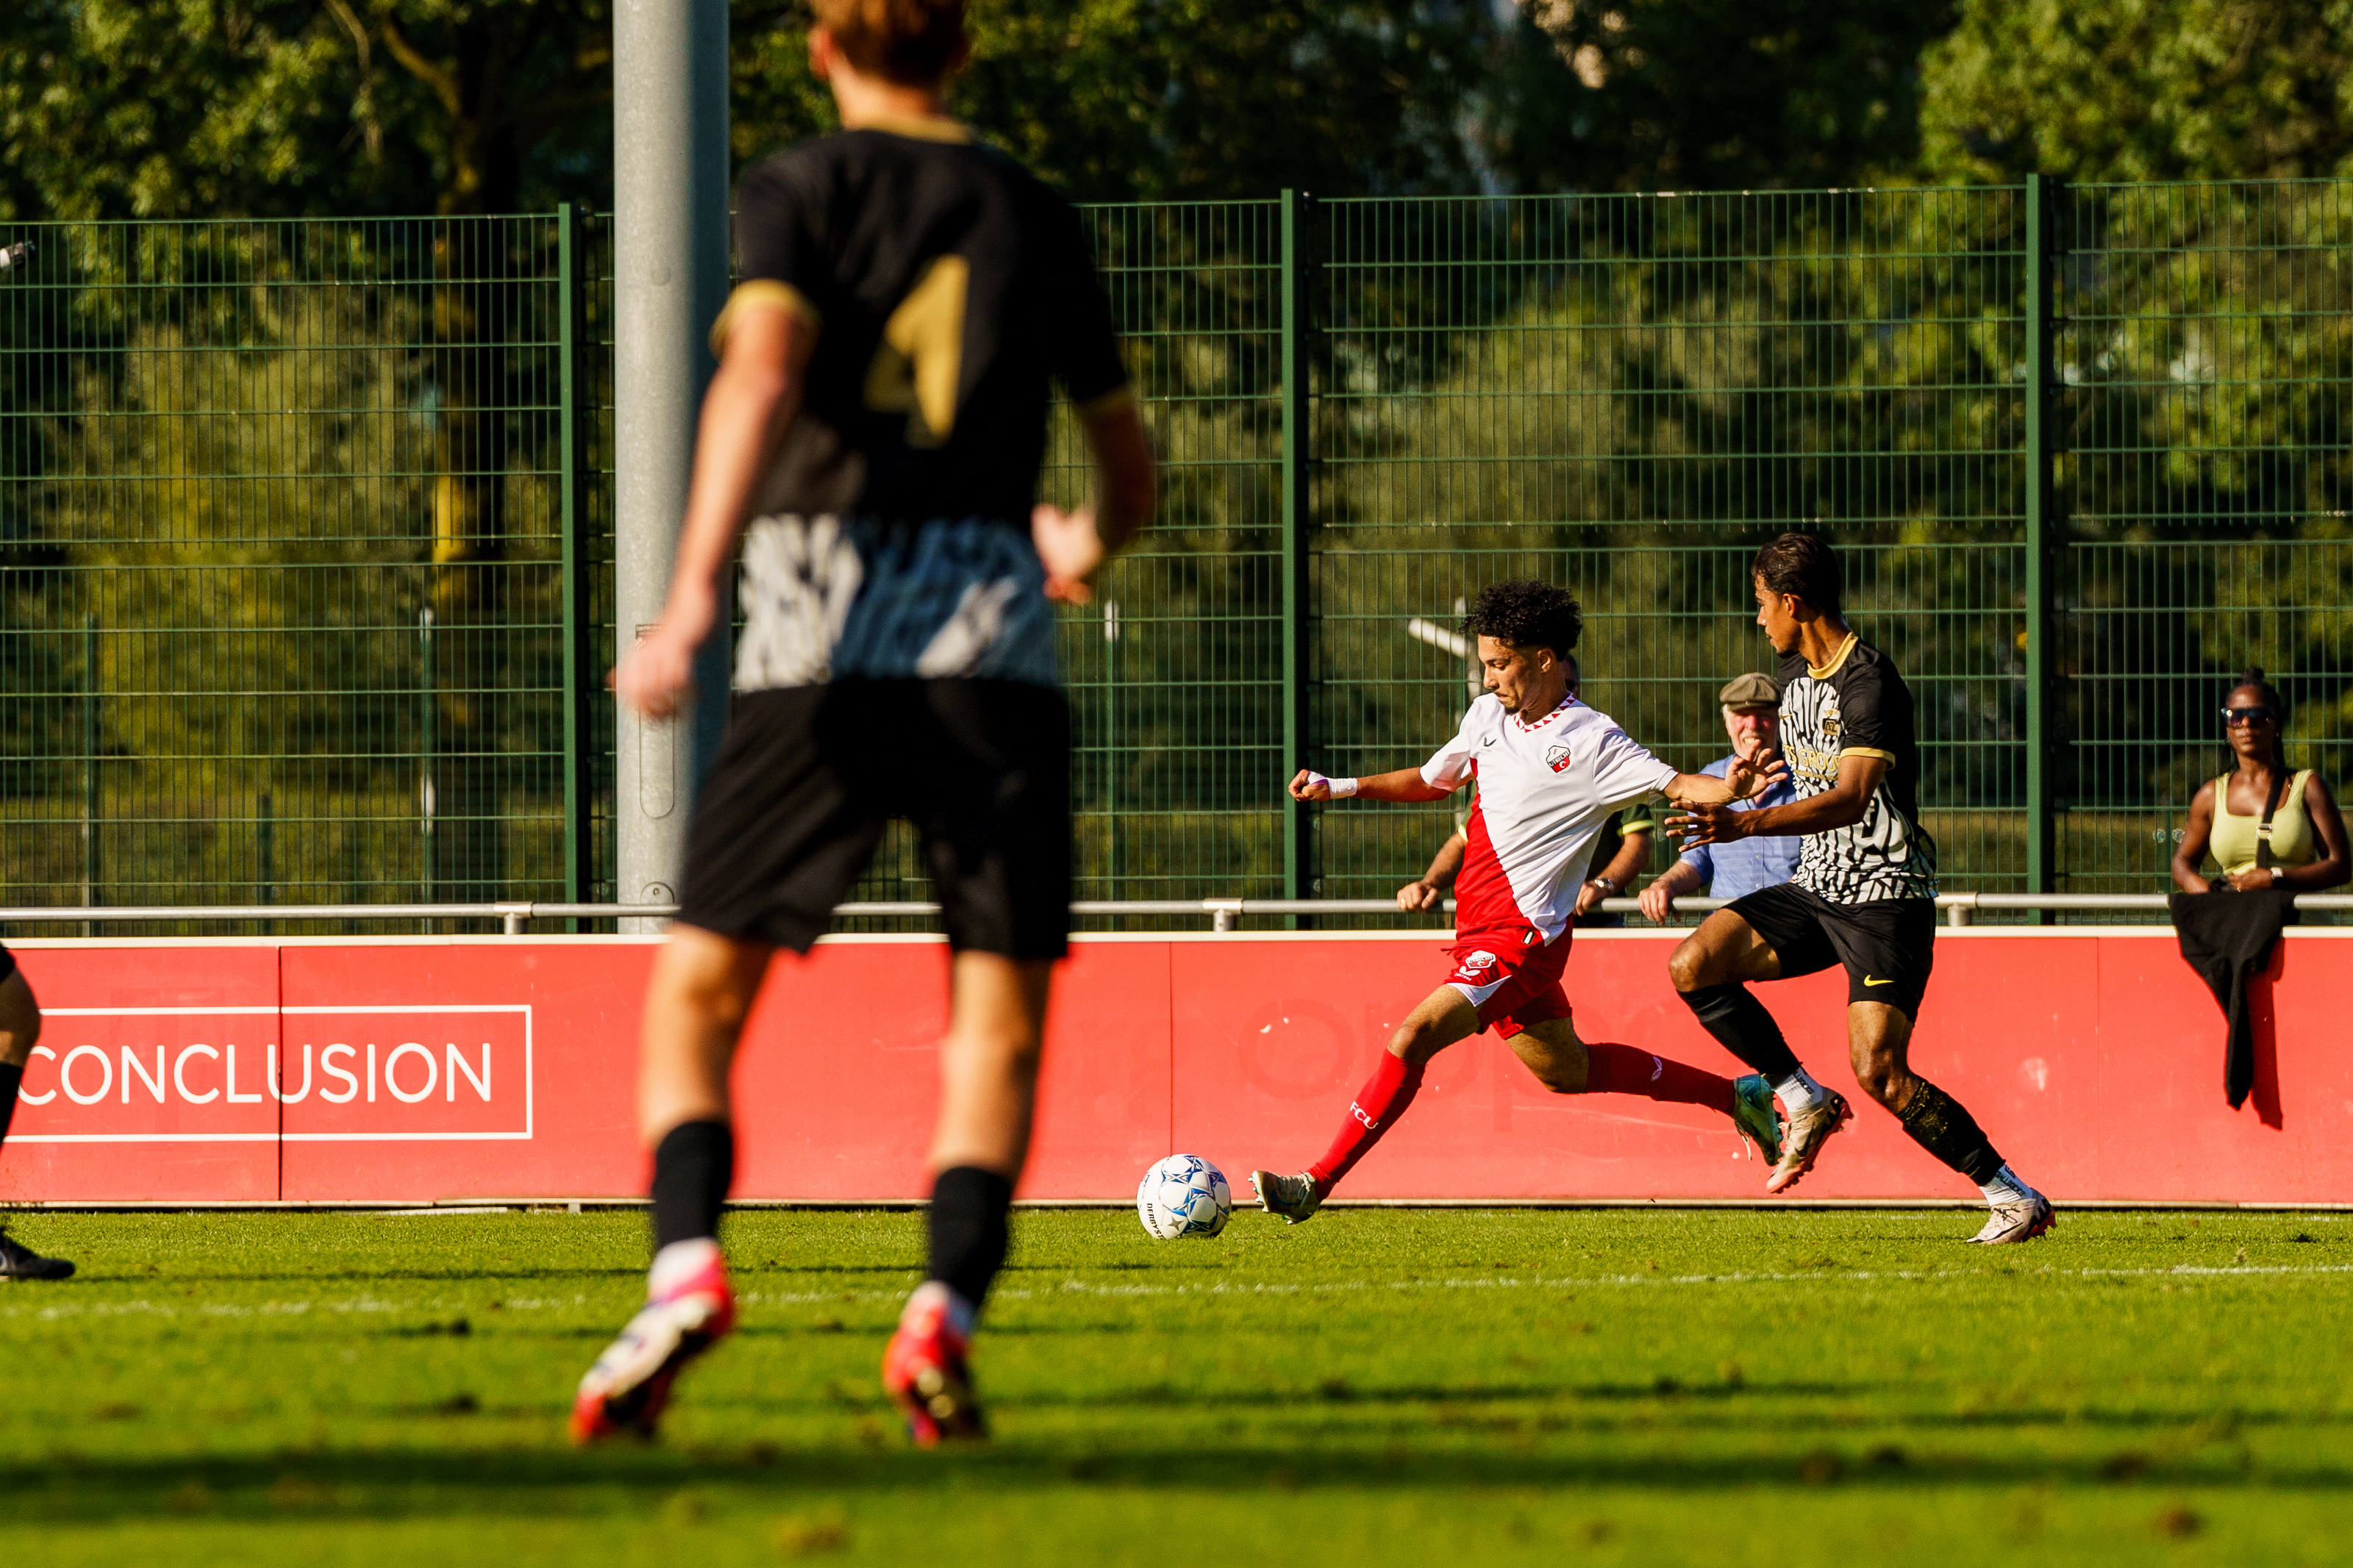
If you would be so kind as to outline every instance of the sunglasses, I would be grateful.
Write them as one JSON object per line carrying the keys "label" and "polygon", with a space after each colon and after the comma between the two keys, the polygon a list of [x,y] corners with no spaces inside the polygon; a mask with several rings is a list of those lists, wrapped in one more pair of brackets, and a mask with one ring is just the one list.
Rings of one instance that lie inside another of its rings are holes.
{"label": "sunglasses", "polygon": [[2277,711],[2272,706],[2225,707],[2220,710],[2228,725],[2250,724],[2277,719]]}

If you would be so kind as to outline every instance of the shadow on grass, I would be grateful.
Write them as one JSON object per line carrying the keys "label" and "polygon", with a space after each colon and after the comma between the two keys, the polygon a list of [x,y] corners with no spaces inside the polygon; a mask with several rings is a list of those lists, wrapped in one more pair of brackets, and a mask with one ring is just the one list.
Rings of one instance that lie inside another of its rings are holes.
{"label": "shadow on grass", "polygon": [[[1310,1451],[1290,1442],[1101,1448],[1012,1443],[941,1454],[914,1454],[893,1443],[862,1450],[765,1446],[681,1451],[656,1447],[574,1455],[552,1448],[439,1453],[396,1449],[285,1453],[246,1459],[74,1458],[47,1466],[0,1467],[14,1523],[117,1522],[201,1515],[216,1519],[533,1517],[649,1508],[682,1487],[756,1493],[765,1505],[797,1494],[885,1495],[984,1488],[993,1495],[1102,1486],[1145,1491],[1217,1490],[1229,1496],[1376,1488],[1385,1495],[1505,1489],[1625,1488],[1651,1492],[1714,1493],[1769,1483],[1916,1492],[1925,1488],[2245,1487],[2251,1479],[2224,1456],[2157,1460],[2137,1454],[2066,1458],[1916,1455],[1885,1445],[1679,1459],[1657,1455],[1527,1454],[1495,1447]],[[2353,1469],[2312,1466],[2264,1468],[2257,1484],[2269,1490],[2353,1494]]]}

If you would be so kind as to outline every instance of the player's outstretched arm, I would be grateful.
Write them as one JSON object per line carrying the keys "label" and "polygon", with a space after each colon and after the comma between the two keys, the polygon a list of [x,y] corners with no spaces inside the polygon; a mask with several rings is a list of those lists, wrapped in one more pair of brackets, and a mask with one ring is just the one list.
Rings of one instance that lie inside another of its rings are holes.
{"label": "player's outstretched arm", "polygon": [[1861,820],[1889,765],[1885,758],[1848,753],[1841,755],[1835,784],[1820,794],[1784,805],[1736,812],[1728,803],[1680,800],[1686,807],[1684,814],[1668,818],[1666,828],[1683,837],[1686,845],[1728,842],[1744,837],[1800,836],[1835,830]]}
{"label": "player's outstretched arm", "polygon": [[1703,773],[1678,773],[1662,791],[1672,803],[1684,806],[1725,805],[1768,792],[1788,776],[1786,765],[1770,749],[1760,749],[1749,756],[1733,759],[1724,778]]}
{"label": "player's outstretched arm", "polygon": [[719,583],[765,473],[800,409],[803,369],[816,343],[816,325],[785,302],[748,298],[739,300],[731,318],[721,363],[703,402],[685,521],[660,624],[634,647],[612,678],[619,700],[646,719],[660,720],[675,712],[690,690],[692,658],[715,625],[721,599]]}
{"label": "player's outstretched arm", "polygon": [[1301,769],[1288,786],[1291,797],[1304,802],[1323,802],[1352,796],[1398,803],[1422,803],[1444,798],[1453,791],[1428,783],[1417,768],[1354,779],[1332,779],[1310,770]]}
{"label": "player's outstretched arm", "polygon": [[1408,913],[1438,908],[1446,890],[1452,886],[1467,852],[1466,834],[1458,829],[1443,843],[1421,877],[1399,889],[1396,896],[1398,908]]}

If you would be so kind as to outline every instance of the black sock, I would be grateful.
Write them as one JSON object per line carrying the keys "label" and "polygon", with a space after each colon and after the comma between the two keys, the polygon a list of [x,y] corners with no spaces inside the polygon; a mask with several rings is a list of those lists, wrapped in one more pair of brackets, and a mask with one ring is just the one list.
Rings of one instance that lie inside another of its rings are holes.
{"label": "black sock", "polygon": [[24,1069],[21,1065],[0,1064],[0,1142],[5,1142],[16,1103]]}
{"label": "black sock", "polygon": [[1783,1082],[1799,1069],[1799,1061],[1791,1052],[1777,1023],[1744,984],[1734,983],[1678,993],[1704,1026],[1728,1051],[1772,1083]]}
{"label": "black sock", "polygon": [[663,1137],[655,1152],[652,1189],[656,1249],[681,1240],[715,1237],[717,1223],[733,1175],[734,1151],[731,1126],[724,1121],[689,1121],[677,1126]]}
{"label": "black sock", "polygon": [[1938,1160],[1981,1186],[2001,1169],[2003,1162],[1968,1110],[1940,1089],[1924,1079],[1917,1080],[1914,1094],[1898,1118],[1907,1134]]}
{"label": "black sock", "polygon": [[929,1215],[929,1279],[943,1281],[977,1310],[1005,1258],[1008,1241],[1008,1218],[1012,1185],[1005,1176],[975,1167],[960,1166],[944,1171],[936,1178]]}

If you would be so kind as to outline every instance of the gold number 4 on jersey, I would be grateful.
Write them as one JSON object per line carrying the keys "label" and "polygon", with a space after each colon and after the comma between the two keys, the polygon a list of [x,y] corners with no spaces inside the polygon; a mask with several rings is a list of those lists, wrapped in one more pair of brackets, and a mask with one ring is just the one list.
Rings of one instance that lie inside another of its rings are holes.
{"label": "gold number 4 on jersey", "polygon": [[870,410],[907,413],[906,445],[920,448],[938,447],[947,441],[955,422],[969,269],[965,258],[951,255],[935,258],[887,320],[866,378],[863,401]]}

